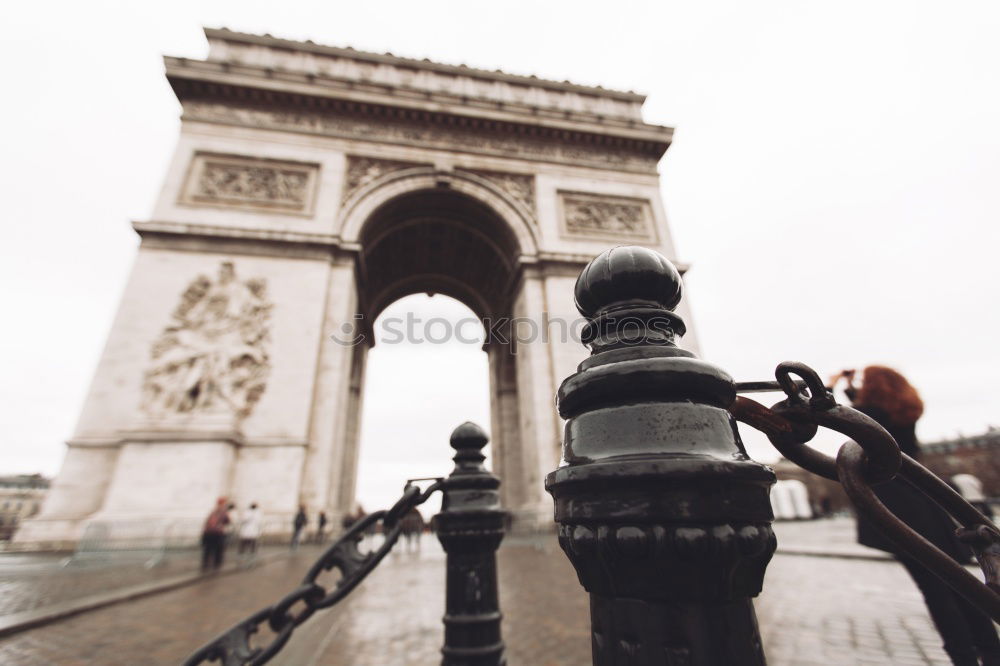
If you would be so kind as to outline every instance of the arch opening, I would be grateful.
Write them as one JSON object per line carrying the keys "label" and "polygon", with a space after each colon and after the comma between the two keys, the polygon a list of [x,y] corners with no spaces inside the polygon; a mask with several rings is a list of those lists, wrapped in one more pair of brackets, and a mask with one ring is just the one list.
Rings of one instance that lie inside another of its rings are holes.
{"label": "arch opening", "polygon": [[370,215],[359,236],[361,247],[359,297],[363,315],[371,322],[390,304],[402,297],[419,292],[444,294],[462,302],[481,318],[506,314],[510,308],[510,293],[517,273],[520,248],[517,238],[505,221],[488,206],[468,195],[446,188],[409,192],[385,202]]}
{"label": "arch opening", "polygon": [[[449,187],[431,186],[404,192],[375,206],[357,231],[357,312],[365,323],[369,344],[356,347],[352,363],[351,396],[345,419],[345,452],[339,506],[350,507],[358,500],[371,501],[408,477],[447,474],[451,468],[450,431],[464,421],[473,420],[490,433],[491,469],[502,478],[501,499],[510,508],[524,507],[531,490],[524,470],[532,465],[522,452],[517,360],[513,345],[488,340],[489,318],[500,320],[512,315],[519,282],[522,235],[495,208],[495,203]],[[422,447],[418,460],[397,455],[398,461],[380,458],[379,450],[392,435],[379,432],[387,424],[400,427]],[[384,319],[393,318],[392,345],[386,345]],[[411,331],[406,316],[423,313],[424,322]],[[427,326],[427,317],[441,321],[450,331]],[[394,411],[394,404],[406,412],[419,411],[409,417]],[[469,404],[469,396],[480,396]],[[430,298],[423,294],[449,297]]]}
{"label": "arch opening", "polygon": [[[361,418],[356,500],[368,511],[390,506],[398,497],[405,479],[448,475],[451,469],[454,452],[449,446],[449,434],[461,421],[470,420],[489,430],[491,421],[488,356],[482,349],[483,329],[474,312],[459,301],[443,295],[429,297],[423,294],[414,294],[395,301],[383,310],[374,326],[377,342],[367,355]],[[440,497],[436,494],[420,509],[425,521],[439,510]],[[459,325],[463,328],[459,336],[454,333]]]}

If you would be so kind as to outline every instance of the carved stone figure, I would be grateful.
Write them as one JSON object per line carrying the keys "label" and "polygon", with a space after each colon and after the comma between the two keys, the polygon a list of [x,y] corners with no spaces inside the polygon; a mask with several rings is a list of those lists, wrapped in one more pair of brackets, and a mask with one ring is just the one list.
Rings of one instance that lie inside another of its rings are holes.
{"label": "carved stone figure", "polygon": [[230,411],[239,418],[248,415],[264,390],[270,366],[267,350],[271,304],[266,299],[266,283],[262,278],[239,282],[232,262],[222,262],[216,282],[203,275],[198,276],[185,290],[169,324],[152,347],[152,362],[145,376],[143,392],[143,410],[152,417],[201,411]]}

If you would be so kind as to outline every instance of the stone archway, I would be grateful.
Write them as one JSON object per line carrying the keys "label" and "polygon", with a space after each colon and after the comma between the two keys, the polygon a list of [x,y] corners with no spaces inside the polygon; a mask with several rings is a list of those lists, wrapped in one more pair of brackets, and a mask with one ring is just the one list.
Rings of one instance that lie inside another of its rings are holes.
{"label": "stone archway", "polygon": [[[525,448],[525,428],[521,422],[516,347],[506,334],[503,323],[519,315],[541,320],[542,313],[514,309],[524,282],[523,263],[535,254],[534,236],[519,214],[517,202],[478,178],[417,168],[374,183],[357,200],[344,228],[357,248],[355,269],[357,318],[365,327],[365,343],[375,342],[370,327],[386,306],[412,293],[437,293],[452,297],[469,307],[480,319],[487,330],[499,326],[500,339],[485,342],[490,368],[493,466],[503,479],[503,503],[523,521],[536,522],[543,498],[538,492],[542,460],[551,461],[551,456],[540,455],[551,439],[541,448],[535,441]],[[356,416],[343,421],[344,462],[335,484],[336,511],[353,505],[357,481],[359,434]],[[352,358],[352,386],[348,414],[360,414],[368,343],[355,347]],[[551,435],[556,424],[554,417],[546,434]],[[548,361],[544,354],[534,358]]]}
{"label": "stone archway", "polygon": [[344,343],[337,334],[353,323],[371,321],[386,304],[410,292],[433,291],[456,297],[482,318],[524,317],[541,334],[530,340],[488,344],[494,458],[506,506],[526,522],[550,524],[551,504],[541,482],[558,463],[562,428],[552,400],[560,380],[573,373],[586,351],[564,331],[547,337],[549,321],[574,321],[573,286],[581,267],[611,244],[640,243],[676,260],[660,195],[657,164],[671,143],[672,129],[644,123],[640,94],[226,31],[208,29],[209,55],[203,60],[166,57],[166,76],[184,110],[177,148],[149,219],[133,223],[142,243],[59,474],[38,517],[26,523],[15,537],[24,542],[67,545],[92,522],[137,521],[195,532],[218,497],[260,504],[271,532],[285,532],[299,504],[334,516],[353,504],[367,344]]}

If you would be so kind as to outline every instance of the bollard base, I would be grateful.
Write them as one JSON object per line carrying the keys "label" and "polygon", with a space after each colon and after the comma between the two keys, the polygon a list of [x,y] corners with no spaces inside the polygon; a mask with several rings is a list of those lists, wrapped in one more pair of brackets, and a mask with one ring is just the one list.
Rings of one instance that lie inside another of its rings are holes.
{"label": "bollard base", "polygon": [[591,594],[592,650],[594,666],[622,666],[662,664],[669,666],[764,666],[765,661],[754,608],[750,598],[723,603],[657,602],[626,598],[615,599]]}
{"label": "bollard base", "polygon": [[443,657],[442,666],[507,666],[507,662],[504,643],[502,641],[495,644],[477,647],[464,648],[454,647],[443,647],[442,652]]}

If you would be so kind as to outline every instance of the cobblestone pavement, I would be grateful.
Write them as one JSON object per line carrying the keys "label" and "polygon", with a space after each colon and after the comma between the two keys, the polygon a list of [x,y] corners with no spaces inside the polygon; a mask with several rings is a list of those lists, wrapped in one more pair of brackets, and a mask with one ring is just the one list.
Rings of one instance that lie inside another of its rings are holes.
{"label": "cobblestone pavement", "polygon": [[857,544],[856,536],[856,524],[852,517],[837,517],[836,518],[802,521],[776,521],[773,526],[778,539],[779,549],[785,549],[800,553],[824,553],[857,557],[880,558],[890,558],[883,552]]}
{"label": "cobblestone pavement", "polygon": [[120,588],[167,578],[193,570],[198,566],[192,560],[145,569],[142,562],[112,565],[97,563],[61,567],[60,559],[51,559],[45,563],[35,561],[16,565],[5,565],[0,557],[0,616],[31,610]]}
{"label": "cobblestone pavement", "polygon": [[[916,590],[903,569],[891,562],[777,555],[769,568],[764,594],[756,604],[764,641],[772,666],[876,664],[948,664]],[[98,610],[0,640],[0,663],[13,665],[70,664],[176,664],[198,645],[258,607],[275,600],[294,585],[318,550],[305,547],[297,556],[267,564],[254,571],[210,579],[200,584]],[[442,633],[444,557],[435,540],[426,538],[422,554],[394,552],[345,602],[310,619],[273,663],[285,665],[385,666],[438,663]],[[501,604],[505,614],[503,629],[512,666],[582,665],[590,663],[587,600],[568,562],[552,541],[529,543],[522,540],[505,545],[500,554]]]}
{"label": "cobblestone pavement", "polygon": [[924,665],[951,665],[941,648],[941,641],[927,614],[922,597],[903,567],[892,561],[872,561],[785,555],[777,555],[769,566],[762,595],[756,603],[763,641],[771,666],[805,666],[865,664]]}
{"label": "cobblestone pavement", "polygon": [[[67,557],[52,555],[32,555],[16,553],[0,555],[0,616],[42,608],[50,605],[136,585],[153,582],[196,571],[200,567],[199,553],[190,551],[173,552],[162,564],[149,568],[143,565],[148,558],[142,557],[126,559],[95,559],[63,565]],[[231,553],[226,562],[235,561]]]}

